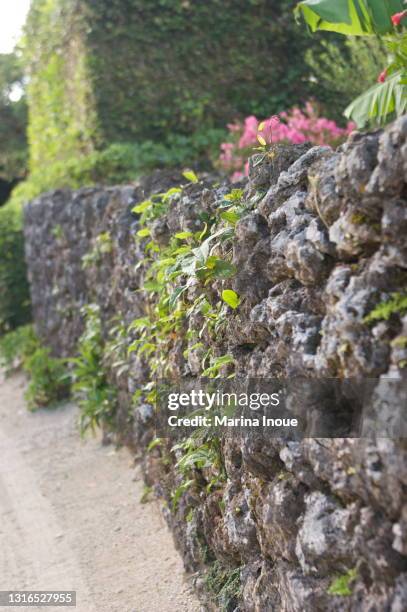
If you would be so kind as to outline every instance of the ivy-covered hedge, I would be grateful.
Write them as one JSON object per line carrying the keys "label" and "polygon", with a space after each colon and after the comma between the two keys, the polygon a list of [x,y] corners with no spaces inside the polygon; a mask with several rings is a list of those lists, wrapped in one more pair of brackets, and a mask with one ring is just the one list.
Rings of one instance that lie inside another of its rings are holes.
{"label": "ivy-covered hedge", "polygon": [[0,335],[25,323],[30,320],[30,303],[29,292],[24,255],[24,240],[22,228],[21,211],[10,205],[0,208]]}
{"label": "ivy-covered hedge", "polygon": [[124,0],[33,0],[26,31],[26,60],[29,70],[31,171],[42,169],[43,165],[101,149],[114,143],[150,140],[166,143],[170,134],[191,135],[204,128],[222,128],[236,117],[253,113],[260,116],[283,110],[310,97],[315,92],[304,57],[305,49],[319,47],[319,41],[311,39],[294,21],[291,9],[295,3],[291,0]]}
{"label": "ivy-covered hedge", "polygon": [[166,144],[147,140],[137,143],[115,143],[100,151],[94,151],[88,154],[70,157],[64,160],[58,160],[34,170],[26,181],[20,183],[13,191],[11,198],[11,204],[16,207],[20,207],[42,193],[55,188],[78,188],[98,184],[109,185],[132,182],[137,178],[156,169],[178,167],[182,166],[189,167],[197,166],[201,169],[211,169],[210,159],[216,158],[219,150],[219,144],[224,135],[224,130],[214,129],[197,132],[193,137],[180,135],[170,138]]}
{"label": "ivy-covered hedge", "polygon": [[17,101],[13,101],[10,97],[15,86],[23,87],[23,76],[19,60],[15,53],[10,54],[0,54],[0,206],[7,198],[8,192],[7,187],[11,188],[16,179],[20,179],[25,176],[27,160],[26,123],[27,119],[27,109],[24,95]]}
{"label": "ivy-covered hedge", "polygon": [[28,136],[30,148],[30,171],[42,169],[43,164],[71,158],[80,155],[90,154],[95,148],[98,138],[96,115],[90,82],[90,75],[87,69],[87,58],[84,44],[86,24],[83,15],[83,0],[33,0],[27,20],[24,47],[24,60],[29,78],[28,88],[29,116]]}

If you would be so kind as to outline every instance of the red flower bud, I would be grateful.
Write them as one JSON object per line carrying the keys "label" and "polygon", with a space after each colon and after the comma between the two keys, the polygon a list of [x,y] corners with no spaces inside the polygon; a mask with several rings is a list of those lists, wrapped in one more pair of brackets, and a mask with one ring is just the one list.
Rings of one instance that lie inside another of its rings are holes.
{"label": "red flower bud", "polygon": [[400,12],[393,15],[392,15],[391,19],[394,26],[399,26],[401,22],[407,15],[407,10]]}
{"label": "red flower bud", "polygon": [[384,83],[386,81],[387,75],[387,71],[385,68],[379,75],[377,81],[380,83]]}

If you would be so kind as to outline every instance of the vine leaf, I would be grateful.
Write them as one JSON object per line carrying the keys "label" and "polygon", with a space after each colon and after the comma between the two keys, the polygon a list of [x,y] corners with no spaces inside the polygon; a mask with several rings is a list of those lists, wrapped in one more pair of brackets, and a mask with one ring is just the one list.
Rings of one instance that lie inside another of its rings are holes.
{"label": "vine leaf", "polygon": [[183,171],[183,176],[189,181],[192,183],[197,183],[199,182],[199,178],[198,177],[194,171],[185,171],[184,173]]}
{"label": "vine leaf", "polygon": [[238,295],[235,291],[228,289],[222,291],[222,297],[223,301],[227,304],[233,309],[237,309],[240,303],[240,299]]}

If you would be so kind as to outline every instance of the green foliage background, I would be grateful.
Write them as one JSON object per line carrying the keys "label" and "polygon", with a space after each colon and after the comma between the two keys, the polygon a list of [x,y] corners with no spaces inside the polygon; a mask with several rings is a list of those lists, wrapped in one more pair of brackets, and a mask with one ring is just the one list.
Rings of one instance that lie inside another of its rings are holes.
{"label": "green foliage background", "polygon": [[318,84],[324,89],[328,89],[335,97],[342,111],[354,99],[355,95],[369,88],[376,83],[378,75],[384,68],[388,60],[388,54],[382,42],[376,37],[349,37],[344,39],[343,45],[339,45],[333,34],[330,38],[322,41],[322,49],[315,50],[311,49],[306,53],[305,60],[312,70]]}
{"label": "green foliage background", "polygon": [[29,292],[24,255],[24,239],[21,227],[21,211],[12,206],[0,207],[0,335],[5,332],[29,321],[30,317],[30,307]]}
{"label": "green foliage background", "polygon": [[22,86],[23,78],[23,72],[21,64],[16,54],[0,54],[0,180],[7,181],[12,181],[17,178],[23,178],[26,172],[27,158],[27,142],[26,135],[27,107],[24,95],[17,101],[11,101],[10,95],[14,86],[18,85]]}
{"label": "green foliage background", "polygon": [[33,173],[45,163],[51,163],[77,156],[92,153],[98,140],[98,133],[94,105],[87,66],[87,60],[84,46],[86,26],[82,13],[83,7],[83,0],[32,0],[31,7],[26,23],[25,38],[22,43],[24,61],[29,79],[28,89],[29,113],[28,137],[30,148],[30,169]]}
{"label": "green foliage background", "polygon": [[[262,117],[308,99],[317,90],[309,78],[311,70],[303,60],[306,48],[320,48],[320,40],[311,38],[295,23],[291,10],[296,2],[290,0],[85,0],[33,0],[26,30],[25,58],[30,74],[29,94],[30,112],[29,138],[31,153],[31,172],[38,170],[46,164],[92,153],[114,144],[150,141],[171,145],[171,140],[222,128],[237,116],[246,116],[253,113]],[[329,94],[320,89],[319,96],[328,100]],[[205,153],[203,145],[198,154]]]}

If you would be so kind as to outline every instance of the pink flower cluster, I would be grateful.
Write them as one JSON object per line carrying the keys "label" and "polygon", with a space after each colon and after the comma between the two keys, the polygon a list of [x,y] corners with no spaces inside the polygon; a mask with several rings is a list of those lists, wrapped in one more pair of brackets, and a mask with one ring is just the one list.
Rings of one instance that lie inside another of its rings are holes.
{"label": "pink flower cluster", "polygon": [[231,175],[232,181],[239,180],[248,173],[248,158],[252,153],[255,146],[282,142],[298,144],[308,141],[316,145],[325,145],[336,146],[345,140],[348,135],[356,128],[355,124],[350,122],[346,128],[341,128],[333,121],[319,115],[313,104],[308,102],[304,110],[295,107],[288,112],[283,112],[260,123],[255,116],[248,116],[243,123],[237,122],[228,125],[232,141],[221,144],[221,152],[219,160],[220,167]]}

